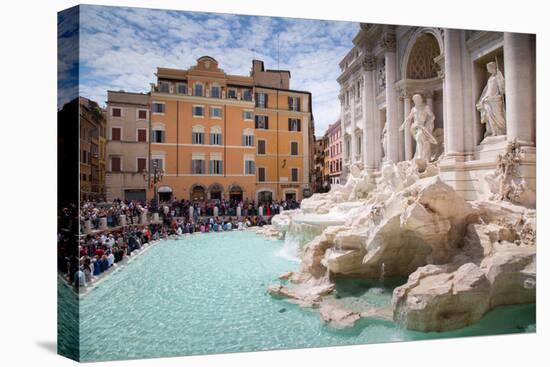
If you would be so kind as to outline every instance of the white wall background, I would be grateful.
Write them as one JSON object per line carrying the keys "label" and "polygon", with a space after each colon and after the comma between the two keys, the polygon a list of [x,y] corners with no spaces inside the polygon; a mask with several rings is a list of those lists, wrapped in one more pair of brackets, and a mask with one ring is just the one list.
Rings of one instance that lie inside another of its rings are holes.
{"label": "white wall background", "polygon": [[[2,102],[0,145],[0,230],[0,338],[0,365],[65,366],[75,364],[55,354],[56,326],[56,174],[56,12],[74,5],[76,1],[36,1],[13,0],[2,2],[0,14]],[[537,334],[428,341],[316,349],[116,362],[100,364],[107,366],[278,366],[315,365],[384,366],[403,365],[442,366],[483,365],[492,366],[543,365],[549,336],[548,255],[548,231],[542,224],[548,221],[548,170],[543,158],[550,156],[550,144],[543,144],[548,138],[549,113],[543,109],[550,96],[548,92],[549,72],[543,65],[549,65],[550,29],[544,2],[527,0],[504,3],[498,0],[448,2],[427,0],[417,1],[396,0],[376,2],[341,0],[331,2],[286,0],[268,1],[242,0],[219,1],[213,0],[138,0],[132,1],[93,1],[97,4],[298,17],[465,28],[537,32],[538,98],[538,206],[539,229],[538,306]]]}

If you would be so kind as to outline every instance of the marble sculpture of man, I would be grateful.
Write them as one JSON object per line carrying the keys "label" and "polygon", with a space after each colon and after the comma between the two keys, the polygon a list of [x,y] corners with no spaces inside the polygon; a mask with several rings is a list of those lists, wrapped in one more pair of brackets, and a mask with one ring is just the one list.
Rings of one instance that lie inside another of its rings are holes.
{"label": "marble sculpture of man", "polygon": [[403,131],[409,122],[410,124],[410,132],[416,143],[415,159],[422,159],[429,163],[431,156],[431,144],[437,144],[437,140],[434,138],[433,134],[435,117],[429,106],[425,104],[420,94],[415,94],[412,98],[414,105],[409,114],[401,126],[399,130]]}
{"label": "marble sculpture of man", "polygon": [[385,121],[384,126],[382,133],[381,141],[382,149],[382,154],[383,152],[382,158],[388,157],[387,156],[387,151],[388,139],[387,128],[387,124]]}
{"label": "marble sculpture of man", "polygon": [[494,136],[506,134],[506,124],[504,103],[505,81],[503,76],[498,67],[496,62],[489,62],[486,66],[490,76],[486,85],[476,106],[481,115],[481,123],[486,125],[486,132],[485,136]]}

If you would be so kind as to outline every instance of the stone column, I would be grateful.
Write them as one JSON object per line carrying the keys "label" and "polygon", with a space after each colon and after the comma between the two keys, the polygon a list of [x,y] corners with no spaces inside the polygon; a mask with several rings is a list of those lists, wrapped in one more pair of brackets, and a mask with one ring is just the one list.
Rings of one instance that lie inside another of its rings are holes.
{"label": "stone column", "polygon": [[219,215],[219,208],[216,206],[214,206],[213,211],[213,216],[216,217]]}
{"label": "stone column", "polygon": [[507,141],[512,141],[517,138],[518,142],[523,145],[534,145],[536,120],[535,119],[535,75],[534,54],[533,50],[534,42],[531,35],[505,32],[504,35],[504,62],[506,106],[507,136]]}
{"label": "stone column", "polygon": [[386,115],[386,119],[388,126],[388,159],[394,162],[399,162],[399,124],[397,111],[398,107],[398,103],[397,92],[395,87],[396,77],[396,53],[395,34],[387,32],[382,37],[380,45],[385,51],[385,77]]}
{"label": "stone column", "polygon": [[189,217],[189,219],[192,219],[193,217],[194,208],[191,204],[191,207],[190,205],[188,211]]}
{"label": "stone column", "polygon": [[[345,124],[345,92],[342,85],[339,96],[340,106],[340,130],[343,148],[344,148]],[[342,171],[341,175],[342,179],[346,179],[349,168],[348,166],[349,162],[346,158],[345,151],[342,151]]]}
{"label": "stone column", "polygon": [[[411,160],[414,154],[413,147],[413,138],[410,132],[410,121],[408,121],[403,132],[404,134],[405,158],[405,160]],[[403,98],[404,116],[403,120],[409,116],[412,106],[411,98],[409,94],[405,92]]]}
{"label": "stone column", "polygon": [[119,218],[119,222],[120,226],[125,227],[127,223],[126,222],[126,215],[120,215]]}
{"label": "stone column", "polygon": [[364,91],[363,96],[365,107],[365,132],[364,130],[365,143],[363,148],[365,151],[365,168],[371,171],[376,169],[379,167],[380,133],[376,127],[377,119],[375,113],[377,114],[375,100],[376,96],[375,85],[376,58],[371,54],[366,54],[362,62],[364,82]]}
{"label": "stone column", "polygon": [[444,29],[444,50],[445,54],[444,59],[445,78],[444,91],[446,121],[446,127],[445,131],[446,137],[445,155],[449,157],[456,156],[462,156],[464,153],[464,108],[463,97],[462,74],[462,58],[461,54],[462,48],[462,31],[454,29]]}
{"label": "stone column", "polygon": [[158,223],[159,221],[159,214],[156,212],[152,214],[152,222],[154,223]]}
{"label": "stone column", "polygon": [[238,218],[241,218],[242,214],[242,210],[241,206],[237,206],[237,212],[236,214]]}

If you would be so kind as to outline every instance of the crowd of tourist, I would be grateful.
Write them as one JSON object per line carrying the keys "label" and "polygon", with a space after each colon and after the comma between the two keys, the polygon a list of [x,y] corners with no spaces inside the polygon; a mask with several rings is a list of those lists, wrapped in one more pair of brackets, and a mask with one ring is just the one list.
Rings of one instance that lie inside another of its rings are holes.
{"label": "crowd of tourist", "polygon": [[[61,273],[65,275],[66,280],[77,288],[89,286],[103,274],[133,255],[136,250],[140,250],[144,245],[161,239],[174,238],[188,234],[243,230],[249,227],[270,224],[271,217],[285,210],[299,208],[300,203],[294,200],[255,204],[254,201],[218,200],[191,201],[187,200],[174,200],[157,205],[153,202],[144,202],[115,200],[111,203],[82,202],[78,211],[75,206],[64,208],[60,214],[60,230],[58,236],[58,266]],[[81,234],[78,237],[78,249],[75,250],[70,236],[77,232]],[[78,230],[74,232],[75,212],[78,212]],[[106,218],[107,228],[100,228],[100,218]],[[148,218],[144,224],[140,219],[144,213]],[[152,220],[154,213],[158,213],[157,221]],[[125,218],[122,224],[121,215]]]}
{"label": "crowd of tourist", "polygon": [[164,219],[169,218],[182,218],[196,222],[202,219],[217,216],[223,217],[234,216],[251,217],[258,216],[269,218],[285,210],[300,208],[300,203],[295,200],[283,200],[257,204],[253,201],[223,200],[218,199],[208,200],[173,200],[156,205],[155,202],[124,201],[117,199],[110,203],[98,203],[90,201],[82,202],[80,210],[80,217],[82,225],[88,220],[94,230],[99,228],[101,218],[106,218],[107,227],[116,227],[121,225],[120,220],[121,215],[126,216],[126,224],[138,224],[142,213],[150,214],[157,213]]}

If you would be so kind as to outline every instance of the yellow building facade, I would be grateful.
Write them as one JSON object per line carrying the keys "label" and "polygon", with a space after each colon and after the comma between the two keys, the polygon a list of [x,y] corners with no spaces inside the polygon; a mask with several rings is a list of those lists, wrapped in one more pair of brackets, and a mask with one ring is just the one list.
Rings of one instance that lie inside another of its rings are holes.
{"label": "yellow building facade", "polygon": [[[300,199],[309,194],[309,170],[310,166],[309,141],[313,123],[311,115],[311,93],[289,90],[290,71],[264,70],[262,61],[254,61],[250,76],[229,75],[219,68],[218,61],[208,56],[198,58],[196,65],[186,70],[157,68],[157,81],[151,87],[150,162],[150,172],[157,166],[163,171],[162,181],[156,185],[160,200],[177,199],[225,199],[265,201],[292,198]],[[148,190],[148,196],[152,199],[154,190]]]}

